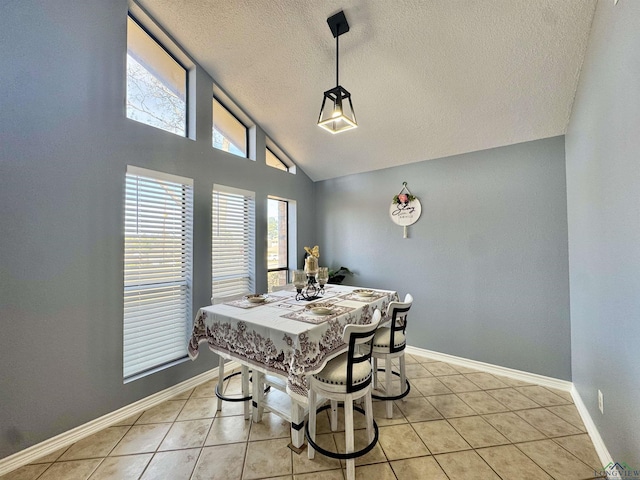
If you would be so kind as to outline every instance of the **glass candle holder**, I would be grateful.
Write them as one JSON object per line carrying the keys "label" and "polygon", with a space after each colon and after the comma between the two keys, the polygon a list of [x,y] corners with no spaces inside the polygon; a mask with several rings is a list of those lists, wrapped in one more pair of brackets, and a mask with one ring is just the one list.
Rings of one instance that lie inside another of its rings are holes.
{"label": "glass candle holder", "polygon": [[307,283],[307,276],[304,270],[295,270],[293,273],[293,283],[297,290],[301,290]]}
{"label": "glass candle holder", "polygon": [[305,267],[304,269],[308,276],[315,276],[318,272],[318,258],[313,256],[308,256],[305,260]]}
{"label": "glass candle holder", "polygon": [[328,267],[319,267],[318,269],[317,280],[321,287],[327,284],[329,278]]}

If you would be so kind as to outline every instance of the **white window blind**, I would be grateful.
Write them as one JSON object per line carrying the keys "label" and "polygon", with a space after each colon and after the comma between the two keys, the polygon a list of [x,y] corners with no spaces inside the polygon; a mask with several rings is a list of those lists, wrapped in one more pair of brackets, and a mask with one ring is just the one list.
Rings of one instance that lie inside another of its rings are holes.
{"label": "white window blind", "polygon": [[219,185],[214,185],[212,200],[212,298],[219,298],[246,293],[254,292],[255,264],[255,193]]}
{"label": "white window blind", "polygon": [[123,373],[125,379],[150,371],[186,356],[186,344],[192,312],[191,305],[193,188],[193,180],[135,167],[127,166],[125,201],[124,297],[124,364]]}

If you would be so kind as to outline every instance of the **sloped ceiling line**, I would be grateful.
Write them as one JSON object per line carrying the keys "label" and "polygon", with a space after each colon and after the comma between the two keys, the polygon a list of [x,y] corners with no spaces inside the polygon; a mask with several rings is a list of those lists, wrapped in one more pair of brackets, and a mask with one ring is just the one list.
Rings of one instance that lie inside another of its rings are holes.
{"label": "sloped ceiling line", "polygon": [[[484,0],[480,1],[354,0],[303,2],[292,0],[251,0],[227,2],[208,0],[139,0],[142,5],[259,125],[315,181],[565,134],[597,0]],[[335,43],[325,19],[343,9],[350,23],[350,31],[340,41],[340,82],[351,92],[359,128],[333,136],[316,125],[322,94],[335,80]]]}

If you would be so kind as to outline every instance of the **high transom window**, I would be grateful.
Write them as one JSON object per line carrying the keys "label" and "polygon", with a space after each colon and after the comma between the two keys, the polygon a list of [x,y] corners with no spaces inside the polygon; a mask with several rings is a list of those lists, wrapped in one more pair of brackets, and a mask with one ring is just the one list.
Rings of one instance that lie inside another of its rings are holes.
{"label": "high transom window", "polygon": [[222,104],[215,96],[213,99],[213,111],[212,115],[213,127],[213,147],[242,157],[247,157],[248,132],[247,127]]}
{"label": "high transom window", "polygon": [[287,171],[289,170],[289,167],[275,154],[268,148],[266,148],[266,163],[267,165],[280,170]]}
{"label": "high transom window", "polygon": [[187,70],[172,56],[129,15],[127,22],[126,117],[181,136],[187,136]]}

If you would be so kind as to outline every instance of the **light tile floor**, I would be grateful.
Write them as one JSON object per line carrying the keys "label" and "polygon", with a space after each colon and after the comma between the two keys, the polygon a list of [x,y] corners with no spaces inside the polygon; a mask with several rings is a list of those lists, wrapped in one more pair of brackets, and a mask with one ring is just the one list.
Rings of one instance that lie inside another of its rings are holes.
{"label": "light tile floor", "polygon": [[[411,393],[403,400],[395,402],[393,419],[386,419],[384,402],[374,402],[375,417],[379,427],[379,442],[372,451],[356,460],[356,476],[360,479],[394,479],[461,480],[474,479],[531,480],[546,479],[579,480],[596,478],[602,468],[592,443],[569,394],[425,358],[406,354],[406,370],[411,382]],[[271,413],[265,413],[262,423],[253,424],[243,418],[242,404],[225,402],[221,412],[216,412],[215,383],[210,381],[144,412],[51,454],[4,476],[0,480],[101,480],[110,479],[231,480],[236,479],[313,480],[344,479],[344,462],[317,455],[313,461],[307,460],[306,449],[300,456],[289,450],[289,425]],[[343,420],[339,420],[339,431],[331,433],[326,411],[318,415],[317,442],[326,449],[344,451]],[[356,417],[356,449],[367,445],[362,416]],[[238,376],[226,385],[226,393],[238,391]]]}

